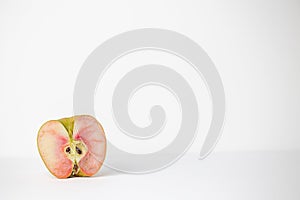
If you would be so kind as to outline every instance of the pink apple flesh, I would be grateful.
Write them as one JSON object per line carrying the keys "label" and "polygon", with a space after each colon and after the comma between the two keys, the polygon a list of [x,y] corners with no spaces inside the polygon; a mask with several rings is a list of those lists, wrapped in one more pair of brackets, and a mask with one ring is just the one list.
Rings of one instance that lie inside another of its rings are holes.
{"label": "pink apple flesh", "polygon": [[58,120],[51,120],[42,125],[38,133],[37,142],[40,155],[45,165],[52,174],[58,178],[66,178],[76,176],[91,176],[97,173],[101,167],[104,161],[106,152],[106,141],[105,134],[102,127],[98,121],[91,116],[85,115],[77,116],[69,118],[65,118]]}

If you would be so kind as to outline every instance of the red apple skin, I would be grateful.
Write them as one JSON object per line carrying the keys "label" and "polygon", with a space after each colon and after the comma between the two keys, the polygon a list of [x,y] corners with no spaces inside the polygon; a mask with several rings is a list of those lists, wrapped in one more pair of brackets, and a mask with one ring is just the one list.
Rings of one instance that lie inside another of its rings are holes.
{"label": "red apple skin", "polygon": [[106,151],[106,140],[103,128],[99,122],[94,117],[87,115],[81,115],[73,117],[60,119],[61,120],[51,120],[43,124],[38,132],[37,143],[39,153],[45,165],[52,175],[58,178],[65,178],[77,176],[92,176],[99,171],[105,159]]}

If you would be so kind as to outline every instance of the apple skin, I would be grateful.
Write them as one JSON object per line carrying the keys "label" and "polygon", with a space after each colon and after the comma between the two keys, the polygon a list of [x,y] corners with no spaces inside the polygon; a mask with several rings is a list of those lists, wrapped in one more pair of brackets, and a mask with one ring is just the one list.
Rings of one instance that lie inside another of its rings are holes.
{"label": "apple skin", "polygon": [[104,161],[106,153],[106,139],[104,131],[101,125],[94,117],[87,115],[78,115],[73,117],[56,120],[52,120],[48,121],[42,125],[38,132],[37,143],[39,153],[45,165],[52,175],[58,178],[65,178],[79,176],[92,176],[99,171]]}

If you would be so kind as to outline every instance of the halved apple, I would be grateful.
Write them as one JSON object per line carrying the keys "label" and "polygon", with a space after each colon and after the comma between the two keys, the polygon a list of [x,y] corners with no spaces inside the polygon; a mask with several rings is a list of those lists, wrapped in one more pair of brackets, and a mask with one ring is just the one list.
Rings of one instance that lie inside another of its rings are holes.
{"label": "halved apple", "polygon": [[81,115],[68,118],[64,118],[59,120],[51,120],[42,125],[38,133],[37,142],[40,155],[45,165],[52,174],[58,178],[66,178],[74,176],[91,176],[97,173],[101,167],[104,161],[106,152],[106,140],[104,131],[101,125],[94,117],[86,115]]}

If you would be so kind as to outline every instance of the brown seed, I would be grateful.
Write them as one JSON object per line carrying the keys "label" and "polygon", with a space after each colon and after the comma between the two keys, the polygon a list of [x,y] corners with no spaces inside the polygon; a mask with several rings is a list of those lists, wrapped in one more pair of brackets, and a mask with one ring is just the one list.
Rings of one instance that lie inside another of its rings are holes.
{"label": "brown seed", "polygon": [[70,147],[67,147],[66,150],[67,153],[70,153],[71,150]]}
{"label": "brown seed", "polygon": [[82,151],[77,147],[76,146],[76,151],[78,154],[82,154]]}

